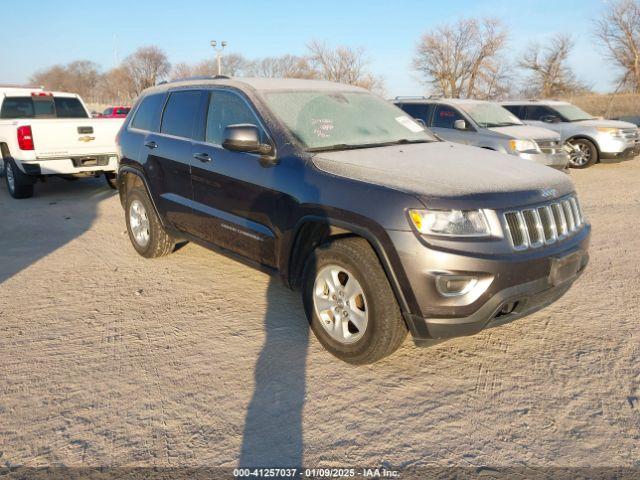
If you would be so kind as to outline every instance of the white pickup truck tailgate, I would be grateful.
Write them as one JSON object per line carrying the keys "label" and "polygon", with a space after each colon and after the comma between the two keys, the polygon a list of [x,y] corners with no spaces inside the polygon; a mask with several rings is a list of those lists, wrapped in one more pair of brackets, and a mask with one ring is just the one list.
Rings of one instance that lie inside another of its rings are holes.
{"label": "white pickup truck tailgate", "polygon": [[31,126],[35,152],[37,158],[57,158],[70,156],[87,155],[116,154],[116,135],[125,119],[39,119],[20,122]]}

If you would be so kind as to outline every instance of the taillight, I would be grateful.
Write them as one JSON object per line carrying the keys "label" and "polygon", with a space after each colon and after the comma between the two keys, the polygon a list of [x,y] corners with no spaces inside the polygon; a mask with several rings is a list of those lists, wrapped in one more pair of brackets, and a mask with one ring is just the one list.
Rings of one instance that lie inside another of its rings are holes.
{"label": "taillight", "polygon": [[34,150],[34,144],[31,127],[27,125],[28,126],[22,126],[18,127],[17,132],[17,137],[19,148],[22,150]]}

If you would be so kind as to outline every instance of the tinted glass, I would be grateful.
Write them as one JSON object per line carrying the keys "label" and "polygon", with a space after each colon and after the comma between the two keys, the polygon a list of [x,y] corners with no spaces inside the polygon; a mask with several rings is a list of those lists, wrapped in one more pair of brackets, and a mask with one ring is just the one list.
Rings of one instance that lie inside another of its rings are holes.
{"label": "tinted glass", "polygon": [[157,126],[163,102],[164,94],[156,94],[154,95],[150,95],[144,98],[136,113],[131,125],[133,128],[150,131],[156,131]]}
{"label": "tinted glass", "polygon": [[[208,108],[205,140],[210,143],[221,145],[223,141],[224,130],[228,125],[241,124],[252,124],[260,128],[259,122],[244,100],[234,93],[213,91],[211,95]],[[261,130],[261,142],[265,141],[264,134]]]}
{"label": "tinted glass", "polygon": [[464,120],[460,113],[454,109],[450,107],[442,105],[437,105],[435,111],[433,122],[433,127],[441,128],[445,128],[454,129],[454,122],[457,120]]}
{"label": "tinted glass", "polygon": [[34,118],[34,109],[31,97],[6,97],[2,104],[2,108],[0,112],[0,118]]}
{"label": "tinted glass", "polygon": [[535,105],[531,105],[526,107],[526,118],[529,120],[534,120],[538,121],[543,117],[551,115],[557,115],[552,111],[548,108],[544,106]]}
{"label": "tinted glass", "polygon": [[108,108],[104,110],[103,114],[106,115],[111,115],[113,112],[113,108]]}
{"label": "tinted glass", "polygon": [[524,115],[522,115],[523,111],[522,107],[518,105],[504,105],[505,110],[506,109],[519,118],[522,119],[524,118]]}
{"label": "tinted glass", "polygon": [[194,122],[198,112],[199,103],[201,96],[201,91],[180,91],[172,93],[167,101],[162,120],[161,132],[168,134],[186,138],[192,138]]}
{"label": "tinted glass", "polygon": [[[56,116],[59,118],[88,118],[88,115],[81,102],[77,98],[63,97],[55,97],[54,99]],[[42,103],[39,101],[34,102],[37,104]]]}
{"label": "tinted glass", "polygon": [[399,106],[407,113],[414,118],[420,119],[426,123],[428,123],[430,114],[433,108],[433,104],[403,104]]}

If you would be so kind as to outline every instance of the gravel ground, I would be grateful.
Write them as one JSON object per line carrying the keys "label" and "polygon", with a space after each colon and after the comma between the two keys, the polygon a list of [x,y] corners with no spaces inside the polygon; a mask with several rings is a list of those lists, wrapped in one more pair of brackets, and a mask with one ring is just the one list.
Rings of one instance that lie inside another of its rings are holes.
{"label": "gravel ground", "polygon": [[372,366],[351,367],[329,356],[309,332],[299,297],[269,277],[226,257],[190,244],[164,259],[145,260],[135,253],[126,234],[123,213],[116,195],[106,188],[102,179],[69,182],[55,178],[37,187],[35,199],[12,201],[2,183],[0,191],[0,465],[135,466],[204,466],[270,465],[415,467],[420,466],[503,467],[507,466],[568,467],[619,466],[640,468],[640,347],[638,330],[640,273],[640,160],[571,172],[593,230],[591,261],[586,273],[560,301],[537,314],[505,326],[422,350],[409,341],[394,355]]}

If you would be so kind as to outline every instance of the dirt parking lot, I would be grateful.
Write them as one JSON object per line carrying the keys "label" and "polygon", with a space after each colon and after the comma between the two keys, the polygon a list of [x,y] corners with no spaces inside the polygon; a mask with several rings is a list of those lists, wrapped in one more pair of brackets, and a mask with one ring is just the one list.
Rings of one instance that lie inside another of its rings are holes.
{"label": "dirt parking lot", "polygon": [[130,246],[117,194],[107,189],[102,179],[72,182],[56,179],[38,187],[34,199],[15,201],[0,186],[0,465],[134,466],[233,466],[242,465],[371,466],[405,467],[410,466],[626,466],[640,468],[640,347],[638,323],[640,316],[640,159],[572,172],[585,212],[594,226],[589,269],[566,296],[547,309],[512,324],[426,349],[415,348],[409,339],[398,353],[373,366],[351,367],[328,355],[308,330],[299,297],[269,277],[228,258],[191,244],[160,260],[144,260]]}

